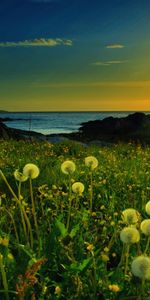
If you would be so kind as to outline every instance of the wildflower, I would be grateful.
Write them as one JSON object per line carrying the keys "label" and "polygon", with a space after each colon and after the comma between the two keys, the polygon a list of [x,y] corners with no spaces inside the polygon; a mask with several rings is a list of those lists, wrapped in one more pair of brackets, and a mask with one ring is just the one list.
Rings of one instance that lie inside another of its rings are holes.
{"label": "wildflower", "polygon": [[103,210],[105,209],[105,206],[103,205],[101,205],[100,209]]}
{"label": "wildflower", "polygon": [[106,179],[102,180],[102,182],[105,186],[106,182]]}
{"label": "wildflower", "polygon": [[105,262],[109,261],[109,256],[107,254],[103,253],[102,252],[101,257],[102,261]]}
{"label": "wildflower", "polygon": [[150,280],[150,257],[145,256],[141,255],[141,256],[136,257],[133,261],[131,265],[131,270],[134,275],[134,276],[138,277],[142,279],[146,279]]}
{"label": "wildflower", "polygon": [[17,181],[23,182],[27,180],[28,178],[29,177],[18,171],[20,170],[16,169],[14,173],[14,176]]}
{"label": "wildflower", "polygon": [[61,292],[61,288],[58,286],[56,286],[55,289],[55,294],[58,296],[60,296]]}
{"label": "wildflower", "polygon": [[38,178],[39,173],[40,173],[39,169],[35,164],[29,163],[30,164],[26,164],[23,169],[23,175],[27,176],[28,178],[35,179],[37,176]]}
{"label": "wildflower", "polygon": [[145,207],[146,212],[149,216],[150,214],[150,201],[148,201]]}
{"label": "wildflower", "polygon": [[7,257],[8,261],[13,262],[14,260],[14,256],[10,253],[8,253]]}
{"label": "wildflower", "polygon": [[91,216],[92,214],[92,217],[96,217],[97,216],[96,212],[92,212]]}
{"label": "wildflower", "polygon": [[113,220],[110,224],[111,226],[115,226],[115,222]]}
{"label": "wildflower", "polygon": [[120,292],[120,288],[117,284],[113,284],[108,286],[109,290],[116,293],[116,292]]}
{"label": "wildflower", "polygon": [[94,250],[94,245],[92,244],[88,244],[87,249],[90,253],[91,252]]}
{"label": "wildflower", "polygon": [[107,247],[105,247],[104,250],[104,252],[109,252],[109,248]]}
{"label": "wildflower", "polygon": [[74,172],[76,168],[75,163],[73,161],[67,160],[61,164],[61,171],[65,174],[70,174]]}
{"label": "wildflower", "polygon": [[112,257],[116,257],[117,256],[115,252],[113,252],[112,255]]}
{"label": "wildflower", "polygon": [[80,182],[77,182],[73,183],[72,187],[72,191],[77,194],[81,195],[83,193],[84,189],[84,185]]}
{"label": "wildflower", "polygon": [[118,216],[118,212],[114,212],[114,216]]}
{"label": "wildflower", "polygon": [[89,156],[85,158],[85,165],[91,168],[91,170],[94,170],[98,165],[98,161],[96,157],[92,156]]}
{"label": "wildflower", "polygon": [[134,210],[136,209],[131,208],[124,210],[122,213],[122,217],[124,222],[128,224],[133,224],[137,223],[139,219],[139,215],[138,211]]}
{"label": "wildflower", "polygon": [[147,236],[150,236],[150,219],[146,219],[142,221],[140,227],[141,231]]}
{"label": "wildflower", "polygon": [[123,229],[122,230],[120,234],[120,238],[122,242],[126,244],[130,244],[139,242],[140,238],[140,236],[139,232],[136,228],[132,227],[126,227]]}
{"label": "wildflower", "polygon": [[7,247],[8,247],[9,241],[10,240],[6,237],[2,238],[0,236],[0,245]]}

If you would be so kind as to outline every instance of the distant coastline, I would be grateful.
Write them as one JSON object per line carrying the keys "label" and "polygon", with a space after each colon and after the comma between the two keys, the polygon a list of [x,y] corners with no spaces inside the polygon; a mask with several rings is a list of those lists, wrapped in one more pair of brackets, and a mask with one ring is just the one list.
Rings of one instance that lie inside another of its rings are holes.
{"label": "distant coastline", "polygon": [[150,145],[150,115],[138,112],[122,117],[115,117],[109,116],[101,120],[97,120],[82,122],[78,130],[74,132],[66,133],[48,134],[45,135],[31,130],[24,130],[12,128],[9,127],[2,122],[0,124],[0,138],[3,139],[17,139],[15,140],[24,139],[28,139],[43,140],[51,142],[57,142],[62,141],[67,139],[70,140],[78,141],[83,143],[108,144],[122,142],[133,142],[145,144]]}

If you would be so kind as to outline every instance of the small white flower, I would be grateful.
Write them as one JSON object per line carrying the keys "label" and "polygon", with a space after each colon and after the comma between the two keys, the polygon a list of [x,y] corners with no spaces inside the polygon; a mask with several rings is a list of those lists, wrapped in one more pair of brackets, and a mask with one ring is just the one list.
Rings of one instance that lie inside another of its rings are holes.
{"label": "small white flower", "polygon": [[30,164],[26,164],[23,169],[23,174],[29,178],[34,179],[37,177],[38,177],[39,173],[40,173],[39,169],[35,164],[29,163]]}
{"label": "small white flower", "polygon": [[20,172],[19,171],[17,168],[14,173],[14,176],[17,181],[23,182],[27,180],[29,178],[27,176]]}
{"label": "small white flower", "polygon": [[64,161],[61,165],[61,171],[65,174],[70,174],[74,172],[76,168],[75,163],[74,162],[70,160],[68,160]]}
{"label": "small white flower", "polygon": [[140,227],[141,231],[147,236],[150,236],[150,219],[146,219],[142,221]]}
{"label": "small white flower", "polygon": [[130,244],[139,242],[140,238],[140,236],[139,232],[136,228],[132,227],[126,227],[124,228],[123,228],[120,234],[120,238],[122,242],[126,244]]}
{"label": "small white flower", "polygon": [[125,209],[122,213],[122,218],[125,223],[130,224],[134,224],[138,222],[139,220],[139,212],[132,208],[127,208],[129,209]]}
{"label": "small white flower", "polygon": [[150,201],[148,201],[145,207],[146,212],[149,216],[150,214]]}
{"label": "small white flower", "polygon": [[133,274],[135,274],[133,275],[142,279],[145,279],[150,280],[150,257],[145,256],[141,255],[141,256],[136,257],[133,261],[131,265],[131,269]]}
{"label": "small white flower", "polygon": [[92,156],[89,156],[85,158],[85,165],[91,168],[91,170],[94,170],[98,165],[98,161],[96,157]]}
{"label": "small white flower", "polygon": [[80,195],[83,193],[84,189],[84,185],[80,182],[76,182],[74,183],[73,183],[72,187],[72,191],[77,194],[81,194]]}

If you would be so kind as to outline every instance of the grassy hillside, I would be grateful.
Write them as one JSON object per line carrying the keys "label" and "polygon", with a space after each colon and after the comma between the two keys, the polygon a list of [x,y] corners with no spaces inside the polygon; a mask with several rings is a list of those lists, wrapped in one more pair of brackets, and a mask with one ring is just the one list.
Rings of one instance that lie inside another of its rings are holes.
{"label": "grassy hillside", "polygon": [[[150,149],[130,144],[120,144],[102,148],[94,146],[85,147],[78,143],[72,142],[59,143],[54,145],[42,142],[8,141],[1,141],[0,146],[0,276],[0,299],[36,299],[40,300],[49,299],[89,299],[93,300],[100,299],[149,299],[150,287],[150,257],[149,241],[150,237],[150,223],[142,225],[143,220],[150,218],[150,205],[147,204],[150,199]],[[141,256],[142,268],[139,262],[134,259]],[[129,208],[133,208],[133,211],[124,211]],[[24,167],[28,163],[36,164]],[[143,271],[138,273],[138,268]]]}

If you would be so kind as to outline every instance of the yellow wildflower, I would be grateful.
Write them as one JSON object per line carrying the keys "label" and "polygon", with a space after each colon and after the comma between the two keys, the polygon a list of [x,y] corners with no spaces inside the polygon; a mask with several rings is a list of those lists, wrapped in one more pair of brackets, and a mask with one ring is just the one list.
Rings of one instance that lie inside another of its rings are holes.
{"label": "yellow wildflower", "polygon": [[115,292],[115,293],[120,292],[120,287],[116,284],[111,284],[113,285],[109,285],[108,287],[110,291]]}
{"label": "yellow wildflower", "polygon": [[102,253],[101,256],[103,262],[105,262],[109,261],[109,256],[104,253]]}
{"label": "yellow wildflower", "polygon": [[58,296],[60,296],[61,292],[61,288],[58,286],[56,286],[55,289],[55,294]]}
{"label": "yellow wildflower", "polygon": [[87,247],[87,249],[90,253],[91,252],[94,250],[94,245],[93,244],[89,244]]}

